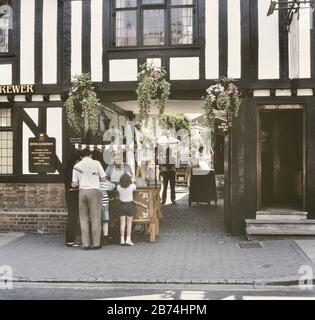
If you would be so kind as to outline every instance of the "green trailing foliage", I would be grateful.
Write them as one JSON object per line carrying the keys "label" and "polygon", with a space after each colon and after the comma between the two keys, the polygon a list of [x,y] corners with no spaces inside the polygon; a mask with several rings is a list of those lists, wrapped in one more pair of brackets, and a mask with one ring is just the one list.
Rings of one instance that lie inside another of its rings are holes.
{"label": "green trailing foliage", "polygon": [[89,74],[81,74],[75,76],[72,85],[68,98],[65,103],[67,118],[70,128],[77,132],[81,132],[85,130],[92,129],[96,128],[98,124],[98,119],[100,111],[100,103],[92,83],[91,78]]}
{"label": "green trailing foliage", "polygon": [[230,126],[232,119],[238,117],[240,108],[242,103],[242,96],[240,92],[238,87],[233,83],[233,79],[222,77],[217,82],[217,83],[211,86],[206,90],[206,94],[203,98],[205,102],[204,107],[205,117],[208,124],[211,128],[213,126],[215,117],[215,110],[220,110],[225,112],[227,120]]}
{"label": "green trailing foliage", "polygon": [[152,106],[156,104],[158,108],[160,117],[162,118],[164,114],[165,109],[170,96],[170,91],[171,87],[170,83],[166,79],[166,72],[164,68],[155,67],[151,64],[146,63],[140,66],[140,71],[138,75],[138,84],[136,92],[139,108],[139,123],[138,125],[140,128],[144,121],[148,120],[151,110]]}

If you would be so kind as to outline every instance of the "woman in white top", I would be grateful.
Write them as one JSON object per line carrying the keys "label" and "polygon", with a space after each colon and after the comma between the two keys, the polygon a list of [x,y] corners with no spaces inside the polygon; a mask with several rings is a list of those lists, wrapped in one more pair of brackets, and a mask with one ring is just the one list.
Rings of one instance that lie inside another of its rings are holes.
{"label": "woman in white top", "polygon": [[112,182],[117,184],[120,182],[120,178],[125,174],[130,174],[128,175],[132,176],[132,170],[130,166],[128,164],[122,163],[122,158],[121,154],[118,153],[114,155],[114,162],[107,167],[105,173],[107,178]]}
{"label": "woman in white top", "polygon": [[[133,193],[136,189],[136,185],[132,183],[131,178],[129,174],[123,174],[120,179],[120,183],[117,188],[119,194],[120,204],[120,229],[121,239],[120,244],[125,245],[134,246],[131,240],[131,236],[132,224],[134,210]],[[127,234],[126,242],[125,239],[125,230]]]}

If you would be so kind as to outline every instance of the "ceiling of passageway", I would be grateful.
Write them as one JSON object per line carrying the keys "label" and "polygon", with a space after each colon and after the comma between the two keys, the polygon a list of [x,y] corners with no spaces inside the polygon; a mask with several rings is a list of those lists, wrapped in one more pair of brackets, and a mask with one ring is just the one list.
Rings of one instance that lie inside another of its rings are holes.
{"label": "ceiling of passageway", "polygon": [[[165,113],[168,114],[180,113],[191,114],[202,114],[203,112],[204,101],[194,100],[170,100],[166,108]],[[137,101],[126,101],[122,102],[115,102],[116,105],[123,109],[127,111],[131,111],[136,114],[138,114],[138,110],[139,110],[138,106]],[[157,114],[158,112],[157,108],[153,108],[152,113],[153,114]]]}

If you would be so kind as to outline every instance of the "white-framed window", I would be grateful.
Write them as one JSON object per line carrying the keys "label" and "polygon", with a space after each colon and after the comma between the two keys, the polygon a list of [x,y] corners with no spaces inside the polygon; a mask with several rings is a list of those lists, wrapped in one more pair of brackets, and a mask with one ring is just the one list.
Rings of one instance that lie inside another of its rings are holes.
{"label": "white-framed window", "polygon": [[196,32],[195,28],[196,12],[196,0],[112,0],[113,15],[113,20],[112,25],[113,31],[112,35],[113,39],[112,44],[115,47],[135,47],[158,46],[189,45],[196,44]]}
{"label": "white-framed window", "polygon": [[6,175],[13,174],[13,138],[12,117],[12,108],[0,108],[0,175]]}

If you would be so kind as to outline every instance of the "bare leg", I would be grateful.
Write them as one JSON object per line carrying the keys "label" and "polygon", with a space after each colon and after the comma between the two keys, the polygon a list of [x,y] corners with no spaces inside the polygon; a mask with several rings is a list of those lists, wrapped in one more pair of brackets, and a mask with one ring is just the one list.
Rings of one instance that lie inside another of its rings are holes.
{"label": "bare leg", "polygon": [[132,227],[132,223],[133,217],[127,217],[127,237],[131,238],[129,237],[131,237]]}
{"label": "bare leg", "polygon": [[120,234],[122,238],[125,236],[126,222],[126,216],[121,216],[120,219]]}
{"label": "bare leg", "polygon": [[104,236],[108,236],[108,222],[104,222],[103,225],[103,234]]}

